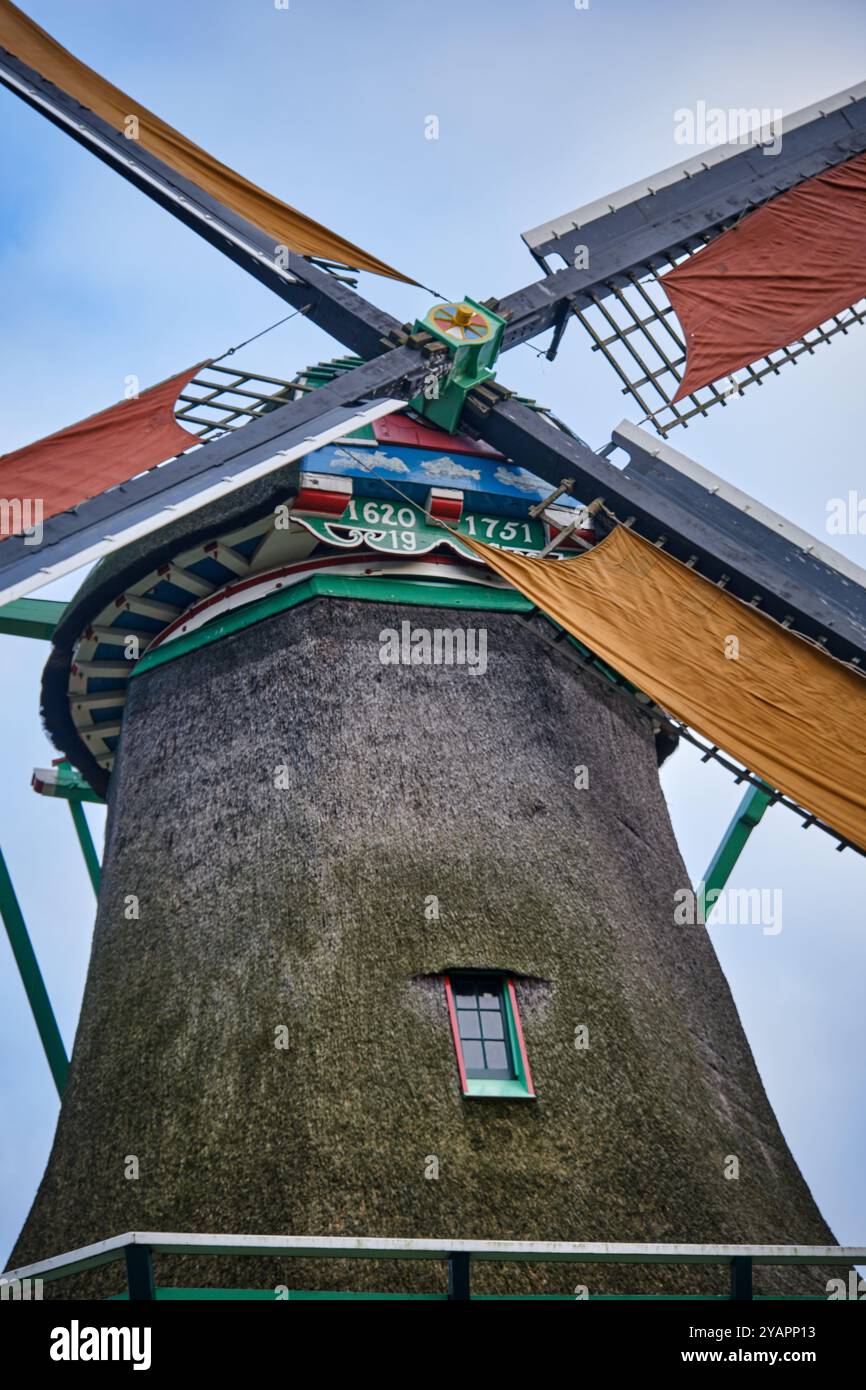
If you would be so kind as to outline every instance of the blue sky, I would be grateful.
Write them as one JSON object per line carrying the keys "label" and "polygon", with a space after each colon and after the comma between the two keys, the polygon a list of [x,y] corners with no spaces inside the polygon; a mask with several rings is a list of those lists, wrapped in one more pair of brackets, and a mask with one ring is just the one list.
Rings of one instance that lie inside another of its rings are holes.
{"label": "blue sky", "polygon": [[[676,109],[697,105],[799,109],[866,76],[866,9],[856,1],[732,0],[723,8],[670,0],[591,0],[587,11],[568,0],[441,0],[435,7],[417,0],[291,0],[287,11],[268,0],[154,0],[132,7],[101,0],[26,0],[27,12],[79,56],[242,173],[447,296],[503,294],[537,277],[519,231],[689,156],[674,139]],[[278,301],[6,92],[0,92],[0,269],[5,321],[0,397],[0,452],[15,447],[119,399],[128,373],[153,383],[258,331],[285,311]],[[866,1243],[863,1016],[866,1005],[865,863],[775,807],[751,839],[732,886],[782,888],[785,926],[777,937],[746,927],[718,927],[712,933],[776,1114],[824,1215],[844,1243]],[[866,331],[860,331],[671,438],[672,444],[824,539],[827,501],[862,486]],[[37,715],[43,644],[0,636],[0,708],[4,738],[0,835],[67,1044],[71,1045],[86,969],[94,902],[66,808],[29,791],[30,771],[53,756]],[[0,1260],[16,1236],[47,1158],[58,1106],[5,938],[0,944]],[[574,328],[554,365],[522,346],[502,360],[500,380],[550,406],[596,447],[622,417],[640,416]],[[662,778],[689,872],[700,876],[740,797],[730,779],[683,748],[668,764]],[[340,346],[303,320],[295,320],[243,352],[241,363],[279,376],[341,351]],[[367,276],[361,289],[403,320],[423,313],[431,300],[410,288]],[[866,566],[866,539],[852,535],[832,542]],[[77,587],[74,575],[41,595],[66,598]],[[439,118],[439,140],[424,139],[425,118]],[[88,811],[98,834],[103,812]]]}

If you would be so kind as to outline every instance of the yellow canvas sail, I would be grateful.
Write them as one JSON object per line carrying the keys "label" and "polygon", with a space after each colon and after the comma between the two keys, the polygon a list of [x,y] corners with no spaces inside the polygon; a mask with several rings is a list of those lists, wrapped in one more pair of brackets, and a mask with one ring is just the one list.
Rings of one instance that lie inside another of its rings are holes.
{"label": "yellow canvas sail", "polygon": [[72,55],[8,0],[0,0],[0,46],[122,134],[132,131],[142,147],[222,204],[274,238],[274,246],[284,246],[302,255],[313,256],[414,284],[413,280],[262,189],[217,160]]}
{"label": "yellow canvas sail", "polygon": [[533,558],[500,550],[461,535],[462,543],[576,638],[673,715],[708,738],[860,848],[866,850],[866,678],[721,589],[625,527],[619,527],[585,556],[564,561]]}

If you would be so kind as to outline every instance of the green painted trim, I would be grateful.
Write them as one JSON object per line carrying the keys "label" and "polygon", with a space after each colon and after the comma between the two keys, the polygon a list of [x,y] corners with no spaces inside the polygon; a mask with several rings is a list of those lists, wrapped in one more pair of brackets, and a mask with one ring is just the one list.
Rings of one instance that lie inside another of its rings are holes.
{"label": "green painted trim", "polygon": [[524,1061],[523,1050],[520,1044],[509,985],[512,981],[508,979],[503,981],[502,996],[508,1032],[511,1055],[516,1075],[516,1081],[504,1084],[520,1087],[518,1092],[510,1090],[504,1094],[514,1097],[529,1099],[535,1099],[535,1094],[529,1084]]}
{"label": "green painted trim", "polygon": [[105,806],[105,799],[96,793],[78,770],[64,759],[56,766],[57,778],[50,792],[38,793],[59,800],[65,800],[69,802],[89,802]]}
{"label": "green painted trim", "polygon": [[[460,418],[466,398],[472,389],[493,377],[492,367],[500,351],[506,323],[504,318],[472,298],[465,295],[463,299],[432,306],[423,319],[414,322],[413,334],[425,333],[439,340],[449,350],[451,365],[447,378],[438,380],[436,395],[428,397],[423,391],[410,400],[410,408],[453,434],[458,431]],[[491,332],[482,342],[457,342],[435,323],[435,314],[449,304],[469,306],[485,319]]]}
{"label": "green painted trim", "polygon": [[522,1049],[520,1045],[509,986],[510,978],[505,976],[501,980],[501,993],[502,1009],[508,1036],[509,1050],[516,1077],[508,1079],[466,1077],[463,1095],[469,1098],[498,1098],[536,1100],[536,1095],[529,1085]]}
{"label": "green painted trim", "polygon": [[0,850],[0,910],[20,976],[58,1093],[62,1097],[68,1074],[69,1064],[64,1045],[37,960],[3,855]]}
{"label": "green painted trim", "polygon": [[358,551],[359,543],[368,551],[378,552],[392,558],[399,557],[417,560],[447,546],[465,560],[475,561],[476,557],[464,542],[482,536],[485,542],[511,552],[540,554],[545,544],[545,526],[539,518],[516,519],[507,515],[485,516],[475,511],[464,511],[445,534],[419,504],[405,498],[402,506],[395,507],[361,490],[348,497],[340,515],[321,516],[292,512],[293,518],[326,546],[345,551]]}
{"label": "green painted trim", "polygon": [[518,1079],[495,1079],[467,1078],[465,1095],[472,1098],[504,1098],[530,1100],[534,1100],[535,1096],[528,1090],[524,1082]]}
{"label": "green painted trim", "polygon": [[707,908],[707,895],[711,892],[719,893],[724,887],[752,832],[764,815],[773,798],[773,791],[768,785],[749,785],[698,887],[697,894],[703,919],[708,916],[714,903]]}
{"label": "green painted trim", "polygon": [[[577,1300],[573,1294],[557,1295],[509,1295],[481,1294],[472,1296],[471,1301],[646,1301],[657,1303],[666,1302],[695,1301],[731,1302],[730,1294],[630,1294],[588,1295],[587,1300]],[[826,1303],[826,1298],[819,1295],[753,1295],[752,1301],[819,1302]]]}
{"label": "green painted trim", "polygon": [[[447,1293],[433,1294],[324,1291],[289,1291],[289,1296],[280,1298],[270,1289],[183,1288],[157,1287],[155,1301],[267,1301],[273,1303],[307,1301],[447,1301]],[[129,1295],[125,1292],[109,1297],[103,1301],[128,1301]]]}
{"label": "green painted trim", "polygon": [[50,641],[67,605],[63,602],[25,598],[20,598],[0,608],[0,634],[4,634]]}
{"label": "green painted trim", "polygon": [[[570,634],[566,633],[566,640],[580,652],[583,657],[593,659],[588,663],[615,685],[621,687],[631,694],[643,694],[637,687],[616,672],[593,654],[579,639]],[[561,633],[564,629],[551,618],[545,614],[548,619]]]}
{"label": "green painted trim", "polygon": [[[274,592],[242,608],[234,609],[194,631],[146,653],[134,667],[131,678],[202,648],[299,604],[318,597],[325,597],[448,608],[511,612],[528,614],[536,611],[536,604],[514,588],[504,590],[458,581],[397,580],[376,576],[344,576],[319,572],[287,589]],[[638,688],[622,678],[597,657],[590,664],[613,683],[634,694]],[[579,640],[567,633],[567,641],[588,659],[592,654]],[[548,620],[558,632],[564,630],[548,616]]]}
{"label": "green painted trim", "polygon": [[79,842],[94,892],[98,899],[101,877],[101,871],[99,858],[94,845],[83,807],[79,800],[69,800],[68,804]]}
{"label": "green painted trim", "polygon": [[[185,1288],[165,1288],[156,1289],[156,1301],[266,1301],[274,1303],[308,1301],[447,1301],[447,1293],[428,1294],[290,1290],[288,1298],[276,1298],[271,1289]],[[589,1295],[587,1300],[577,1300],[573,1294],[518,1295],[508,1294],[473,1294],[470,1301],[638,1301],[661,1302],[699,1301],[730,1302],[730,1296],[726,1294],[629,1294]],[[826,1302],[825,1298],[812,1295],[754,1295],[753,1301],[794,1302],[808,1301]],[[107,1297],[104,1301],[128,1301],[128,1292]]]}
{"label": "green painted trim", "polygon": [[232,610],[200,628],[144,655],[134,668],[131,680],[147,671],[222,639],[301,603],[320,597],[329,597],[391,603],[489,611],[532,612],[536,605],[517,591],[494,589],[467,583],[439,581],[395,580],[374,576],[369,577],[316,574],[287,589],[276,591],[245,607]]}

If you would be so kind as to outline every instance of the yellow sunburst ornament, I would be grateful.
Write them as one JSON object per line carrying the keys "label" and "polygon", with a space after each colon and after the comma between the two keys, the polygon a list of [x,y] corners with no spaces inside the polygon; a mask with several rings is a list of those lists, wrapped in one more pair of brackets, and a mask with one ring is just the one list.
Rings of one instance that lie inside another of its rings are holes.
{"label": "yellow sunburst ornament", "polygon": [[431,315],[432,321],[440,332],[452,342],[477,344],[487,340],[493,335],[494,327],[482,312],[465,302],[442,304],[434,308]]}

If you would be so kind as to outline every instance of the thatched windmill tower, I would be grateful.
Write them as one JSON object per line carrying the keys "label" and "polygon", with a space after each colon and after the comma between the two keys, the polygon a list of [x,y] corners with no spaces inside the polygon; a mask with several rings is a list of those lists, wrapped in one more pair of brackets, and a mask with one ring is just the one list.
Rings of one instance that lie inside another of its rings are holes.
{"label": "thatched windmill tower", "polygon": [[[14,1254],[16,1265],[126,1229],[559,1239],[825,1242],[830,1239],[769,1106],[706,930],[674,924],[674,893],[688,883],[658,781],[659,740],[647,710],[578,655],[528,603],[434,533],[427,554],[384,553],[393,526],[353,534],[347,518],[417,479],[448,478],[427,500],[445,516],[498,518],[497,527],[541,529],[528,510],[539,489],[497,457],[391,416],[379,433],[326,449],[245,494],[242,517],[228,499],[163,533],[158,551],[144,542],[111,556],[82,588],[60,627],[45,677],[44,710],[52,735],[108,795],[109,824],[93,951],[67,1091],[48,1168]],[[259,1269],[255,1280],[311,1287],[424,1287],[439,1276],[407,1267],[335,1269]],[[483,633],[463,664],[382,660],[405,623],[415,632]],[[161,1283],[249,1285],[249,1270],[214,1260],[159,1270]],[[607,1288],[697,1288],[697,1270],[606,1273]],[[568,1290],[576,1275],[557,1270],[509,1275],[522,1289]],[[403,532],[423,526],[423,513],[393,494]],[[131,633],[146,652],[131,679],[122,654]]]}

